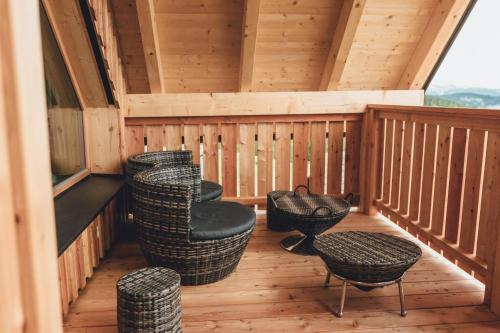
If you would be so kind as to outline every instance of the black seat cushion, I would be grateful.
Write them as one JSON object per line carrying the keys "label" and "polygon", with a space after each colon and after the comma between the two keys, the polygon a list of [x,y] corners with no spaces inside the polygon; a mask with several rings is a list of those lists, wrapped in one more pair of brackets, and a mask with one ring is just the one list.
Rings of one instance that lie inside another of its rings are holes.
{"label": "black seat cushion", "polygon": [[202,180],[201,183],[201,201],[203,202],[212,200],[216,200],[220,199],[221,196],[223,191],[223,187],[219,184],[210,181]]}
{"label": "black seat cushion", "polygon": [[235,202],[211,201],[194,204],[191,208],[190,235],[191,240],[213,240],[220,239],[236,235],[249,230],[255,225],[256,216],[254,210]]}

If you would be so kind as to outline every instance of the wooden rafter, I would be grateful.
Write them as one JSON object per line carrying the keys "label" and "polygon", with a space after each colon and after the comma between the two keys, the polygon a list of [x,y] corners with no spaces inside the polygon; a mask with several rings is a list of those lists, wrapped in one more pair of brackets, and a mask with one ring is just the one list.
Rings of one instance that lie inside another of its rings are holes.
{"label": "wooden rafter", "polygon": [[136,0],[137,13],[138,17],[144,53],[150,88],[152,93],[159,93],[164,92],[164,84],[163,80],[161,59],[158,36],[156,25],[156,18],[153,0]]}
{"label": "wooden rafter", "polygon": [[397,89],[422,89],[427,79],[434,67],[465,12],[471,0],[445,0],[440,1],[428,23],[419,43],[399,81]]}
{"label": "wooden rafter", "polygon": [[339,20],[336,27],[327,59],[321,80],[319,90],[335,90],[339,83],[348,57],[350,52],[356,31],[362,15],[366,0],[345,0],[342,7]]}
{"label": "wooden rafter", "polygon": [[260,5],[260,0],[245,0],[241,48],[239,85],[240,91],[251,91],[252,87],[252,82],[256,44],[258,20]]}

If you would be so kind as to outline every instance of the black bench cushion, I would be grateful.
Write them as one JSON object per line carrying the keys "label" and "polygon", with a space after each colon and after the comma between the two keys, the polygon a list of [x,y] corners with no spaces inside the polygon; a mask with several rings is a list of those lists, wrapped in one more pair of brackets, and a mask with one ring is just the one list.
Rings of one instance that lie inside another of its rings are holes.
{"label": "black bench cushion", "polygon": [[202,180],[201,183],[201,200],[202,202],[219,199],[222,194],[223,190],[222,186],[219,184],[210,181]]}
{"label": "black bench cushion", "polygon": [[255,225],[256,216],[253,210],[240,204],[233,202],[210,201],[194,204],[191,208],[191,216],[190,227],[191,231],[190,238],[194,240],[213,240],[220,239],[236,235],[249,230]]}

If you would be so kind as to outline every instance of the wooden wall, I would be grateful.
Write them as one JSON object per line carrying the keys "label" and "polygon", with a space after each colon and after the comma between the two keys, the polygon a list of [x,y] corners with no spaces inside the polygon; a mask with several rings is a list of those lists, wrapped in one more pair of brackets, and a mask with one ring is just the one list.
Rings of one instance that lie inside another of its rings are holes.
{"label": "wooden wall", "polygon": [[87,279],[92,277],[94,268],[98,267],[100,260],[110,248],[114,242],[119,221],[121,221],[122,215],[120,197],[112,200],[104,209],[79,236],[58,258],[61,304],[64,316],[69,312],[69,305],[77,300],[79,292],[85,288]]}
{"label": "wooden wall", "polygon": [[0,108],[0,229],[0,296],[3,301],[0,312],[0,332],[17,333],[62,333],[62,325],[57,276],[57,263],[56,240],[51,181],[47,115],[43,74],[42,52],[40,33],[39,1],[22,1],[8,0],[0,2],[0,11],[3,15],[0,24]]}

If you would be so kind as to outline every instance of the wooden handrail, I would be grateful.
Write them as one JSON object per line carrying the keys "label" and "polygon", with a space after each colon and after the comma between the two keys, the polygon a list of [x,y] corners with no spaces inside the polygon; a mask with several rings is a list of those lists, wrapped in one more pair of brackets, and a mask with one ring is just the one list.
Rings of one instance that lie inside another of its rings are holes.
{"label": "wooden handrail", "polygon": [[394,112],[398,112],[427,113],[431,113],[453,115],[461,116],[484,117],[491,117],[495,118],[500,119],[500,109],[485,109],[463,108],[434,107],[426,106],[417,106],[395,105],[367,104],[367,110],[373,110]]}

